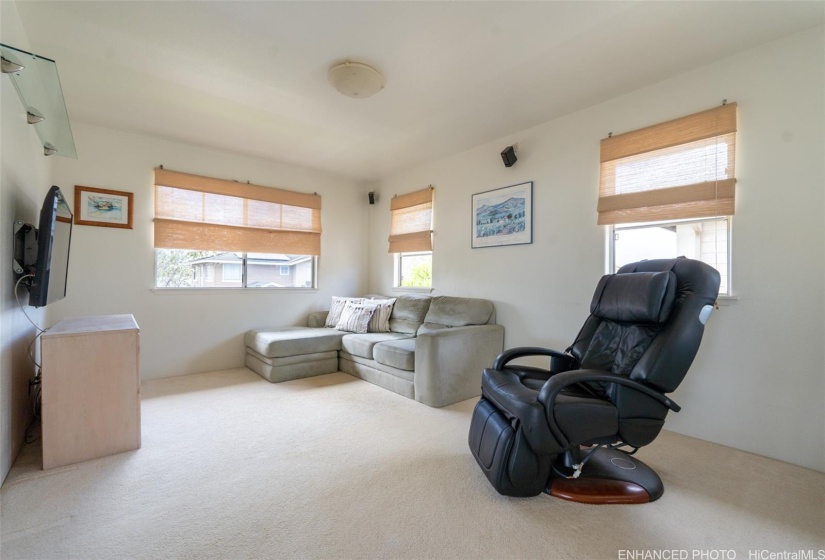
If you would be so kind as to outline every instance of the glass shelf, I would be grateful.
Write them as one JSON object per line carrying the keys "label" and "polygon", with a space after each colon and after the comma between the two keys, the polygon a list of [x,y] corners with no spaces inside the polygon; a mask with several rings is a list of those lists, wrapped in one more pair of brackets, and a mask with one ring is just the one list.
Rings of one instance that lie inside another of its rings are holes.
{"label": "glass shelf", "polygon": [[3,58],[24,67],[18,71],[7,74],[11,79],[27,112],[43,116],[44,120],[33,124],[46,151],[50,147],[56,150],[55,154],[76,159],[77,155],[67,111],[55,61],[2,44],[0,44]]}

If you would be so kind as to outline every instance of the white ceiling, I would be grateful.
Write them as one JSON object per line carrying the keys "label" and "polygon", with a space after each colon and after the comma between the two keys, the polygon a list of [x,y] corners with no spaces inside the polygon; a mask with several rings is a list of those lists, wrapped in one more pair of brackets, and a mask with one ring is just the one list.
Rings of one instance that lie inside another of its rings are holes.
{"label": "white ceiling", "polygon": [[[70,119],[326,170],[367,182],[419,163],[457,153],[766,42],[825,22],[825,2],[776,1],[692,2],[555,1],[551,2],[242,2],[236,1],[184,2],[51,2],[17,1],[17,7],[34,53],[56,59]],[[386,77],[386,89],[368,99],[351,99],[336,92],[327,81],[327,69],[345,58],[377,65]]]}

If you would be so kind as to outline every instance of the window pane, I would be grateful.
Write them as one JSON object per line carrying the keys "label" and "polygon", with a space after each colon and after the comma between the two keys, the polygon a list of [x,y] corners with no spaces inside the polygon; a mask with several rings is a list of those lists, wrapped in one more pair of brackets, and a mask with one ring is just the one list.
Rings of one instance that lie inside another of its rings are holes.
{"label": "window pane", "polygon": [[399,286],[406,287],[431,287],[432,283],[432,252],[424,253],[401,253],[399,257]]}
{"label": "window pane", "polygon": [[[293,255],[248,253],[244,262],[244,253],[199,251],[168,249],[156,249],[156,276],[155,285],[159,288],[246,288],[314,287],[316,257],[309,255]],[[246,266],[246,284],[243,283],[244,274],[244,266]]]}
{"label": "window pane", "polygon": [[247,287],[252,288],[303,287],[313,287],[315,257],[307,255],[296,255],[249,253],[247,257]]}
{"label": "window pane", "polygon": [[214,283],[214,269],[211,265],[207,265],[208,259],[220,254],[219,252],[196,251],[165,249],[156,249],[156,287],[163,288],[192,287],[202,287]]}
{"label": "window pane", "polygon": [[613,227],[613,237],[614,273],[623,265],[645,259],[673,258],[680,256],[701,260],[717,269],[721,276],[720,294],[728,294],[728,257],[729,253],[728,218],[724,217],[715,219],[654,224],[641,224]]}

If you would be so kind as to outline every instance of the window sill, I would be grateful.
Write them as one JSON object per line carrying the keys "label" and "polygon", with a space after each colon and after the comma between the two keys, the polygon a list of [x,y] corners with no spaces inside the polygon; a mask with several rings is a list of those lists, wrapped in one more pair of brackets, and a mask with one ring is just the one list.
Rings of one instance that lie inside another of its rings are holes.
{"label": "window sill", "polygon": [[431,287],[393,287],[391,292],[400,293],[431,293],[435,290]]}

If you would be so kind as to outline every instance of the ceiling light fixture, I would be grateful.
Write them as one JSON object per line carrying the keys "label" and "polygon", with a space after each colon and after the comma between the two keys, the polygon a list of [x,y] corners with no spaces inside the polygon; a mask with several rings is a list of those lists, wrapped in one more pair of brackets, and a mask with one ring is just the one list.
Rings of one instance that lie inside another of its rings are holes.
{"label": "ceiling light fixture", "polygon": [[349,97],[362,99],[369,97],[382,90],[385,84],[383,75],[376,68],[364,63],[348,61],[332,66],[328,72],[329,82],[341,93]]}

